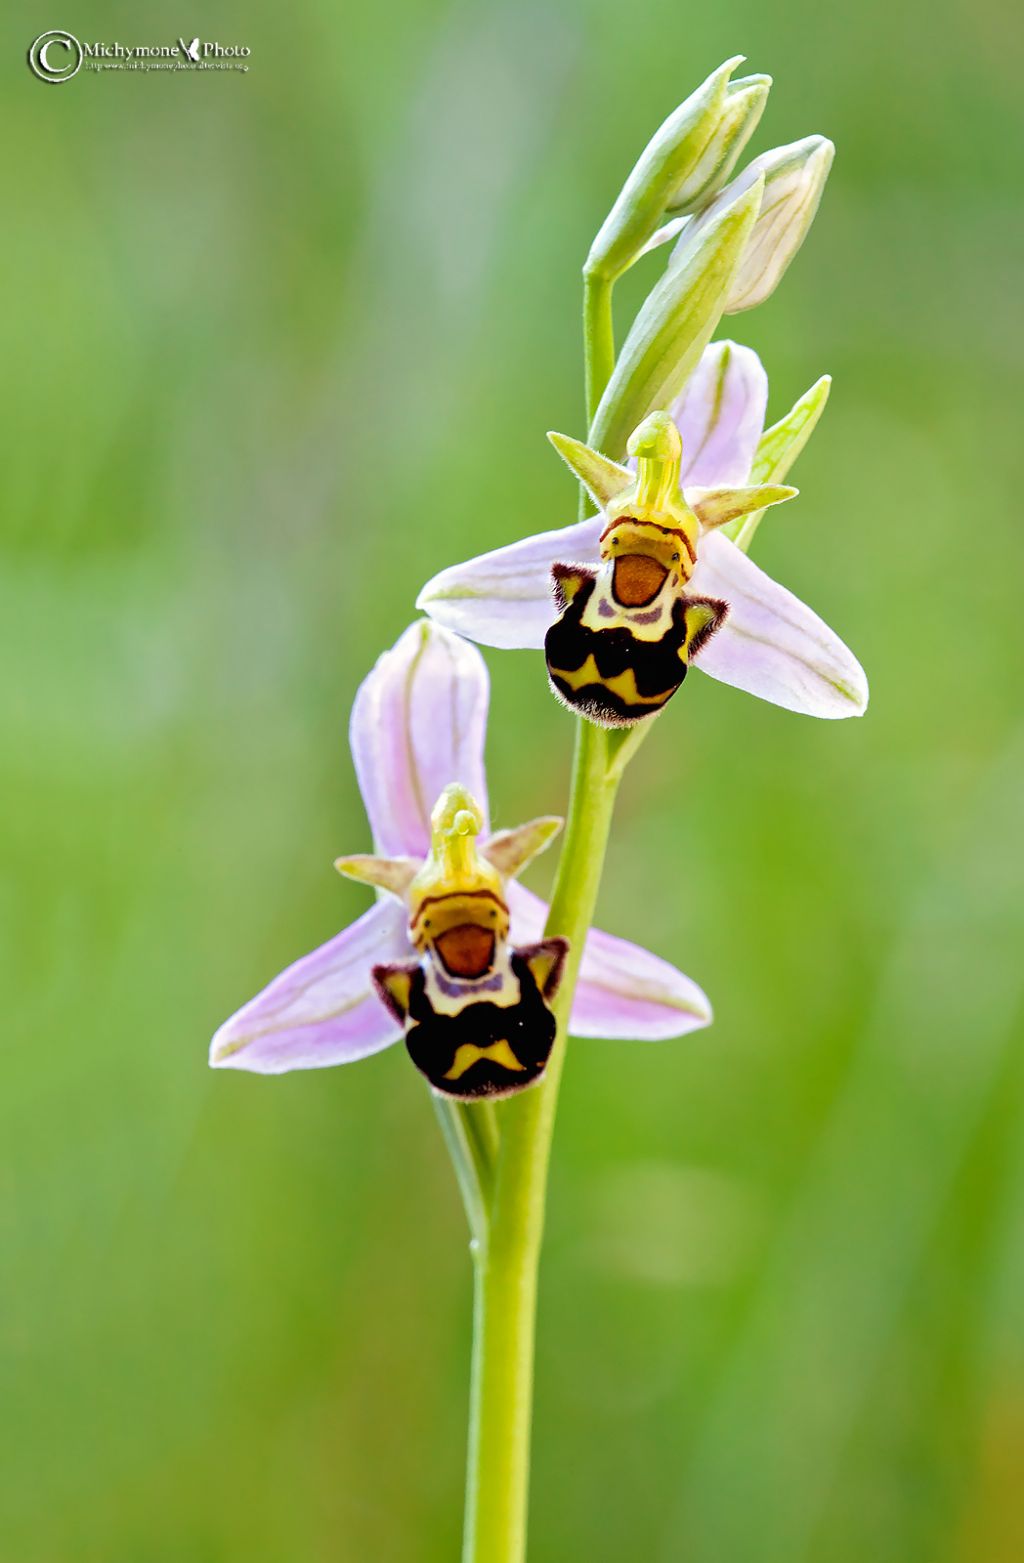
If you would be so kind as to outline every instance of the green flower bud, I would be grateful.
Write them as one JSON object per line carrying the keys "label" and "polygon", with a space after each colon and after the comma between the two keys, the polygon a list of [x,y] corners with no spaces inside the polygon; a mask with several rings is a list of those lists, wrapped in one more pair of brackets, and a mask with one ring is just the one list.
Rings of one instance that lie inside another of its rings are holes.
{"label": "green flower bud", "polygon": [[669,406],[694,370],[721,317],[761,205],[763,181],[758,177],[738,196],[718,206],[713,219],[701,225],[645,301],[625,341],[594,418],[588,442],[615,460],[623,455],[630,432],[654,409]]}
{"label": "green flower bud", "polygon": [[[730,138],[737,140],[756,106],[750,132],[763,105],[767,78],[751,78],[757,86],[736,82],[733,96],[728,96],[729,78],[743,57],[736,57],[725,62],[662,124],[638,159],[592,245],[584,271],[611,282],[629,268],[657,228],[667,208],[687,202],[691,191],[713,188],[718,171],[729,154]],[[732,128],[721,144],[718,129],[724,116]],[[745,136],[736,149],[737,157]]]}
{"label": "green flower bud", "polygon": [[767,75],[752,75],[727,84],[721,115],[713,134],[697,164],[667,204],[666,211],[672,215],[680,215],[701,209],[718,193],[730,177],[741,154],[757,126],[766,104],[773,79]]}
{"label": "green flower bud", "polygon": [[758,178],[764,177],[764,192],[760,212],[725,305],[724,314],[740,313],[765,301],[775,289],[803,241],[813,221],[834,156],[834,144],[822,136],[812,136],[768,152],[753,160],[698,217],[685,224],[671,264],[728,202],[732,202]]}

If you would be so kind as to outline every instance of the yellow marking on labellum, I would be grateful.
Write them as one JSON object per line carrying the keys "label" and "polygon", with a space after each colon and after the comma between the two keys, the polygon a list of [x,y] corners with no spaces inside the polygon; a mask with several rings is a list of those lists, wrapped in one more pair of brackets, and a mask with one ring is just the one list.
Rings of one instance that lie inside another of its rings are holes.
{"label": "yellow marking on labellum", "polygon": [[471,892],[430,895],[420,900],[410,920],[410,935],[414,944],[420,947],[463,923],[468,923],[505,936],[508,931],[509,914],[506,901],[489,889]]}
{"label": "yellow marking on labellum", "polygon": [[[533,954],[527,958],[527,965],[544,999],[552,997],[560,981],[562,964],[564,960],[566,948],[565,942],[557,939],[545,943]],[[558,977],[553,987],[549,990],[552,974],[557,971]]]}
{"label": "yellow marking on labellum", "polygon": [[575,691],[588,685],[598,684],[630,705],[661,706],[675,690],[669,689],[653,696],[645,696],[638,693],[634,670],[630,667],[614,677],[606,678],[599,673],[594,656],[590,654],[579,670],[569,671],[551,668],[552,675],[560,679]]}
{"label": "yellow marking on labellum", "polygon": [[603,574],[595,581],[595,589],[584,606],[580,619],[583,628],[601,632],[611,627],[625,627],[636,642],[657,643],[663,639],[671,624],[674,595],[672,591],[659,592],[654,605],[646,611],[624,608],[615,598],[607,575]]}
{"label": "yellow marking on labellum", "polygon": [[689,664],[695,642],[699,652],[709,631],[713,633],[720,623],[727,606],[716,599],[706,601],[691,601],[685,606],[684,615],[686,638],[684,644],[679,650],[679,655],[684,664]]}
{"label": "yellow marking on labellum", "polygon": [[556,562],[553,566],[556,601],[561,612],[571,602],[585,584],[593,578],[593,570],[589,568],[576,568]]}
{"label": "yellow marking on labellum", "polygon": [[377,979],[391,1001],[391,1008],[397,1019],[404,1021],[409,1009],[413,971],[412,967],[377,968]]}
{"label": "yellow marking on labellum", "polygon": [[641,519],[632,513],[610,517],[600,542],[601,559],[605,562],[631,556],[646,558],[659,564],[678,586],[685,586],[692,576],[697,556],[698,520],[690,511],[684,519],[680,500],[680,519],[669,526],[645,518]]}
{"label": "yellow marking on labellum", "polygon": [[469,1043],[463,1043],[457,1049],[452,1067],[447,1071],[443,1078],[450,1081],[457,1081],[478,1061],[485,1060],[493,1062],[513,1072],[523,1072],[526,1068],[515,1056],[507,1040],[502,1039],[485,1047],[478,1047]]}

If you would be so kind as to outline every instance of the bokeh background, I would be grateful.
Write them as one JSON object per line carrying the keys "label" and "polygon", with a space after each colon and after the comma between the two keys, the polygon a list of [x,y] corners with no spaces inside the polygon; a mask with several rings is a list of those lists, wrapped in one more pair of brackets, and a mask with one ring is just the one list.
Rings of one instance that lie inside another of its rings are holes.
{"label": "bokeh background", "polygon": [[[462,1212],[422,1082],[397,1050],[353,1068],[270,1080],[206,1071],[208,1035],[244,998],[366,905],[330,868],[335,853],[369,844],[344,737],[355,686],[408,621],[421,580],[464,555],[573,518],[575,497],[542,432],[581,429],[578,266],[629,165],[658,121],[722,58],[739,51],[777,82],[752,151],[821,130],[839,153],[814,233],[769,305],[724,325],[768,364],[774,418],[825,369],[836,377],[832,402],[796,474],[803,498],[761,528],[755,555],[835,624],[870,670],[874,702],[866,721],[815,725],[696,676],[650,740],[624,788],[599,917],[686,967],[714,996],[715,1028],[676,1044],[574,1046],[556,1142],[539,1342],[532,1563],[967,1563],[1007,1563],[1024,1555],[1024,1172],[1021,397],[1020,15],[1002,0],[822,7],[811,0],[615,3],[211,4],[195,15],[70,1],[57,12],[18,3],[5,20],[0,646],[3,1040],[0,1104],[0,1558],[11,1563],[442,1563],[458,1555],[471,1284]],[[490,776],[499,824],[561,806],[571,734],[531,654],[494,655]],[[248,75],[91,77],[44,88],[23,64],[30,38],[59,23],[84,38],[201,35],[252,47]],[[619,291],[622,323],[657,272],[654,260]]]}

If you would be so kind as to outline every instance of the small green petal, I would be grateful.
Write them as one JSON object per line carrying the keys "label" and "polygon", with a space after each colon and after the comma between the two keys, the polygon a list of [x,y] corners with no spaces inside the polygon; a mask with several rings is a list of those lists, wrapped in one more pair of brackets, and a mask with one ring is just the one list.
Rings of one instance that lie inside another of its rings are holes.
{"label": "small green petal", "polygon": [[796,497],[799,491],[788,485],[759,484],[755,486],[729,489],[686,488],[687,502],[697,515],[706,530],[725,526],[757,511],[763,513],[764,509]]}
{"label": "small green petal", "polygon": [[347,878],[385,890],[403,900],[420,865],[417,860],[407,857],[388,858],[369,854],[357,854],[335,860],[334,866],[338,872]]}
{"label": "small green petal", "polygon": [[505,879],[514,878],[536,857],[545,851],[563,827],[563,818],[555,816],[543,816],[515,828],[495,833],[481,850],[483,854]]}
{"label": "small green petal", "polygon": [[587,489],[599,508],[604,508],[634,483],[634,476],[630,471],[579,440],[554,431],[549,431],[547,437],[557,452]]}

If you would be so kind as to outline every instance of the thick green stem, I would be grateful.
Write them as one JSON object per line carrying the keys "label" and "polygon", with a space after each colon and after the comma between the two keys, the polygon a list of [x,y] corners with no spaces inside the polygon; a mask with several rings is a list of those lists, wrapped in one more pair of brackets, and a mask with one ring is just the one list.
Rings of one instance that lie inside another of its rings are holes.
{"label": "thick green stem", "polygon": [[547,931],[569,939],[570,953],[555,1005],[558,1033],[542,1083],[506,1103],[502,1113],[500,1145],[486,1237],[475,1245],[476,1278],[469,1459],[464,1563],[522,1563],[525,1554],[537,1271],[543,1228],[549,1157],[573,994],[598,891],[618,781],[609,769],[607,732],[581,720],[578,726],[570,807]]}

